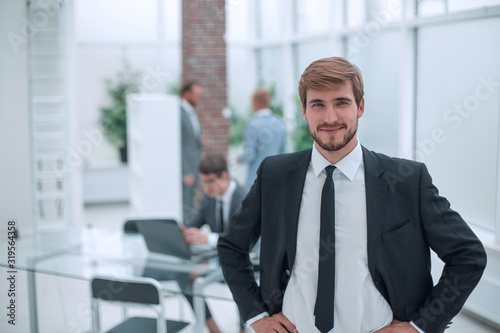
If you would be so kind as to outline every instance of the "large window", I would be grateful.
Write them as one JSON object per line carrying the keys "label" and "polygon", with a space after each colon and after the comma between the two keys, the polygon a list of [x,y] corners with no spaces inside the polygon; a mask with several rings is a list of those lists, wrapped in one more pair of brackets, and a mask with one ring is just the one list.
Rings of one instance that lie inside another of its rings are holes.
{"label": "large window", "polygon": [[258,15],[256,19],[257,23],[257,29],[258,37],[262,40],[270,40],[277,39],[282,37],[283,31],[283,15],[282,13],[285,8],[281,6],[281,0],[267,0],[265,1],[258,1]]}
{"label": "large window", "polygon": [[[297,82],[304,69],[313,61],[328,56],[344,56],[359,66],[363,73],[365,85],[365,113],[359,123],[359,138],[366,147],[389,155],[415,159],[425,162],[442,194],[449,198],[454,208],[462,214],[470,224],[492,231],[500,238],[500,208],[498,160],[500,156],[499,132],[500,88],[500,44],[494,42],[500,38],[500,0],[425,0],[413,1],[391,0],[292,1],[292,8],[286,0],[259,1],[242,1],[247,7],[250,42],[246,60],[255,68],[256,80],[275,86],[279,102],[284,105],[284,111],[290,129],[294,129],[296,108]],[[243,53],[232,52],[233,56],[244,58]]]}
{"label": "large window", "polygon": [[279,99],[283,99],[284,75],[284,68],[282,60],[283,58],[283,49],[280,47],[272,47],[270,48],[264,48],[257,51],[257,60],[259,77],[261,82],[264,86],[269,88],[274,87],[276,95],[273,98]]}
{"label": "large window", "polygon": [[329,9],[329,0],[317,0],[315,1],[296,1],[295,25],[294,25],[297,33],[323,32],[328,29],[330,16]]}
{"label": "large window", "polygon": [[473,9],[484,8],[490,6],[500,5],[500,0],[477,0],[473,1],[467,0],[419,0],[418,3],[418,14],[421,16],[427,16],[440,15],[453,12],[456,12]]}
{"label": "large window", "polygon": [[492,231],[495,229],[495,218],[497,202],[497,181],[499,149],[498,136],[500,101],[500,45],[482,37],[486,33],[494,31],[500,32],[500,18],[496,18],[421,28],[418,35],[417,117],[416,158],[426,162],[442,194],[449,199],[468,221]]}
{"label": "large window", "polygon": [[359,139],[367,148],[393,156],[398,156],[399,128],[399,101],[400,95],[399,74],[401,69],[400,54],[402,35],[396,31],[388,31],[376,36],[362,49],[352,55],[349,60],[356,64],[362,70],[365,87],[365,113],[359,121]]}

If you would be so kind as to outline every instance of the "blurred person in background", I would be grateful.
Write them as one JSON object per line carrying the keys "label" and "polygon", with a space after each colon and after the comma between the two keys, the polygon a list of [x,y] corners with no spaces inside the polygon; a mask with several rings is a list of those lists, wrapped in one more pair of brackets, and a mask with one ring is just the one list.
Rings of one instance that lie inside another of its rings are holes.
{"label": "blurred person in background", "polygon": [[[241,203],[249,190],[231,178],[228,172],[227,161],[221,154],[215,155],[208,155],[202,159],[199,165],[199,176],[204,193],[203,198],[199,207],[185,227],[181,226],[186,241],[189,245],[198,244],[207,245],[215,249],[220,234],[226,227],[234,213],[241,207]],[[219,328],[213,318],[208,306],[206,306],[206,324],[211,332],[218,332]],[[199,229],[206,225],[211,229],[209,233]],[[240,329],[244,333],[244,325],[240,320]],[[192,296],[186,296],[187,300],[192,304]]]}
{"label": "blurred person in background", "polygon": [[203,87],[194,81],[188,81],[182,85],[180,93],[181,99],[181,144],[183,204],[183,217],[184,223],[190,220],[195,208],[196,201],[196,197],[199,181],[197,170],[201,155],[202,143],[202,134],[199,120],[195,110],[202,99],[203,93]]}
{"label": "blurred person in background", "polygon": [[283,119],[272,112],[270,107],[272,96],[271,92],[264,88],[259,88],[253,93],[251,102],[255,115],[249,119],[245,127],[244,140],[244,152],[237,158],[237,162],[248,164],[248,169],[246,185],[249,189],[255,180],[258,167],[264,158],[268,156],[285,153],[287,149],[287,139],[286,126]]}

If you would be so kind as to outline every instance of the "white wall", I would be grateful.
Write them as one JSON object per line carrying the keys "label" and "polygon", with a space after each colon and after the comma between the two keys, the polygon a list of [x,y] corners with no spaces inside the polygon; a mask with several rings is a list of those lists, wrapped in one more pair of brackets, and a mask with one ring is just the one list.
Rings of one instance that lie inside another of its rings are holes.
{"label": "white wall", "polygon": [[0,19],[0,68],[0,218],[0,235],[6,234],[7,222],[11,219],[16,220],[17,227],[21,235],[33,231],[32,192],[30,155],[30,135],[28,105],[27,63],[26,42],[26,23],[24,19],[26,15],[25,1],[0,1],[0,13],[9,13]]}

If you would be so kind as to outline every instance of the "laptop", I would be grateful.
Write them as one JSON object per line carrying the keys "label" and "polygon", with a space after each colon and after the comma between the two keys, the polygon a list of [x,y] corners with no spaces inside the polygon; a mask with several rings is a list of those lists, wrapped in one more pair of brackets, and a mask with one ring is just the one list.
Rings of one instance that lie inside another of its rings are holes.
{"label": "laptop", "polygon": [[186,243],[181,230],[177,222],[172,219],[153,219],[149,220],[140,220],[136,222],[138,230],[142,235],[149,251],[153,253],[161,254],[175,257],[190,262],[198,262],[218,255],[216,249],[201,245],[200,246],[196,245],[190,246]]}

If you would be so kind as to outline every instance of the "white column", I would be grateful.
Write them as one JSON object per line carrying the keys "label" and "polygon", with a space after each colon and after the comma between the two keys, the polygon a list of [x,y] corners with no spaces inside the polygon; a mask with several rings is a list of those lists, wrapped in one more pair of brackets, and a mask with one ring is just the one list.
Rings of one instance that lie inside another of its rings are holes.
{"label": "white column", "polygon": [[414,18],[415,14],[415,0],[403,2],[402,14],[403,18],[402,31],[402,42],[400,70],[400,75],[399,80],[401,88],[401,92],[399,102],[399,125],[398,156],[404,158],[415,159],[415,135],[416,107],[415,103],[416,98],[415,94],[416,84],[416,32],[414,26],[407,26],[405,22]]}
{"label": "white column", "polygon": [[25,33],[30,30],[26,25],[26,1],[0,1],[0,11],[3,15],[0,21],[0,60],[0,150],[1,154],[0,161],[0,235],[7,235],[7,222],[12,219],[16,220],[16,226],[21,235],[33,232],[32,187],[32,180],[30,146],[30,135],[28,97],[27,66],[27,56],[26,47],[29,36]]}
{"label": "white column", "polygon": [[[295,7],[287,0],[282,0],[280,6],[283,10],[283,18],[282,22],[283,26],[283,42],[282,46],[284,59],[283,58],[284,87],[283,115],[287,125],[288,133],[291,134],[293,129],[296,110],[294,99],[294,97],[297,93],[297,83],[294,74],[295,70],[294,61],[294,56],[292,41],[294,34],[295,36],[294,25],[294,15]],[[293,147],[293,142],[290,135],[288,135],[288,148],[290,151]]]}

